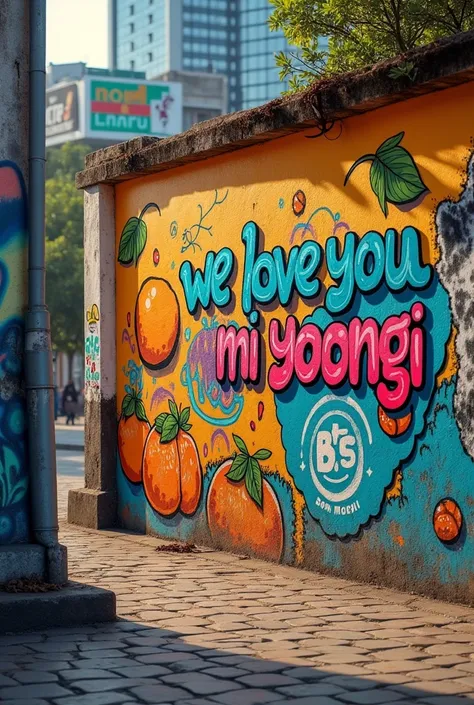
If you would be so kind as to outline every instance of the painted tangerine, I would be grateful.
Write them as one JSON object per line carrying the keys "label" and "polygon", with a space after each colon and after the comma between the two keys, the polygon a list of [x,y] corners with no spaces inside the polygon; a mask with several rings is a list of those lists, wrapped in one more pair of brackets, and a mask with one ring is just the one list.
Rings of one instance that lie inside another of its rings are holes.
{"label": "painted tangerine", "polygon": [[179,472],[179,460],[177,444],[174,440],[169,443],[161,443],[160,436],[156,429],[152,428],[147,439],[143,456],[143,486],[148,501],[155,511],[164,516],[172,515],[178,510],[181,500],[181,492]]}
{"label": "painted tangerine", "polygon": [[134,483],[140,483],[142,480],[142,461],[145,444],[150,428],[149,423],[140,419],[134,414],[128,417],[122,415],[119,421],[118,428],[118,447],[120,460],[122,468],[127,478]]}
{"label": "painted tangerine", "polygon": [[263,505],[261,509],[247,492],[244,480],[234,482],[225,477],[231,468],[233,460],[229,459],[219,467],[210,485],[207,500],[207,509],[208,523],[212,538],[218,547],[226,550],[244,552],[266,560],[279,561],[283,553],[284,539],[283,523],[279,503],[274,491],[267,481],[263,478]]}
{"label": "painted tangerine", "polygon": [[189,515],[194,514],[198,506],[202,492],[202,471],[197,447],[191,435],[184,431],[179,430],[177,437],[169,442],[162,444],[160,435],[154,427],[148,437],[143,455],[143,483],[146,496],[148,501],[155,511],[162,515],[167,516],[173,515],[179,510],[184,514]]}
{"label": "painted tangerine", "polygon": [[144,365],[151,370],[155,370],[165,367],[170,361],[175,351],[179,335],[180,313],[178,300],[174,291],[166,280],[155,277],[151,277],[143,282],[137,297],[135,312],[135,329],[139,355]]}
{"label": "painted tangerine", "polygon": [[433,518],[433,527],[437,536],[441,541],[449,543],[455,541],[460,535],[463,522],[463,517],[459,505],[452,499],[447,498],[439,502],[434,511]]}
{"label": "painted tangerine", "polygon": [[378,408],[378,418],[381,429],[388,435],[392,437],[398,436],[404,433],[410,425],[412,418],[412,413],[411,411],[403,417],[399,418],[395,417],[390,417],[384,409],[380,405]]}
{"label": "painted tangerine", "polygon": [[294,214],[299,217],[304,213],[306,206],[306,195],[302,190],[298,190],[293,197],[292,205]]}

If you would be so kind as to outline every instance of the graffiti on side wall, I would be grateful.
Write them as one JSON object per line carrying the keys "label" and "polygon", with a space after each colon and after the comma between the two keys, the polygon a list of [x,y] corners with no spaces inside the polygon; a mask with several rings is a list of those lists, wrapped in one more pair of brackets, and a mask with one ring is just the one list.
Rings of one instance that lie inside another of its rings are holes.
{"label": "graffiti on side wall", "polygon": [[100,385],[100,346],[99,323],[100,317],[98,305],[94,304],[86,312],[86,318],[87,326],[85,340],[85,387],[91,389],[99,389]]}
{"label": "graffiti on side wall", "polygon": [[24,326],[22,317],[25,293],[23,289],[23,281],[25,266],[26,234],[26,196],[22,175],[14,163],[0,161],[0,301],[1,305],[0,326],[0,544],[26,541],[28,537],[28,525],[27,521],[28,481],[25,452],[25,414],[22,378],[23,374],[23,344]]}
{"label": "graffiti on side wall", "polygon": [[[425,168],[412,151],[417,135],[394,129],[372,140],[368,130],[358,156],[343,138],[321,149],[341,151],[333,163],[345,162],[344,170],[334,168],[324,183],[285,176],[285,165],[301,159],[301,174],[312,173],[306,143],[293,140],[285,157],[282,139],[277,163],[268,149],[254,183],[248,184],[248,157],[231,157],[218,182],[236,184],[201,192],[196,174],[180,193],[180,177],[176,176],[164,208],[146,213],[147,240],[139,256],[138,277],[118,255],[117,316],[129,316],[126,337],[118,331],[119,447],[119,504],[123,523],[131,528],[148,529],[164,537],[198,541],[259,557],[343,572],[345,563],[356,572],[351,554],[361,547],[382,555],[376,573],[382,577],[386,560],[393,556],[405,580],[418,555],[423,566],[418,580],[435,575],[438,582],[468,582],[462,555],[474,555],[471,539],[474,494],[471,338],[468,331],[473,308],[466,293],[471,277],[467,254],[471,250],[473,157],[468,167],[468,183],[458,199],[448,200],[433,171]],[[122,184],[123,202],[141,212],[141,186]],[[197,203],[200,220],[183,231],[178,223],[190,222]],[[117,222],[128,222],[135,217],[124,205]]]}

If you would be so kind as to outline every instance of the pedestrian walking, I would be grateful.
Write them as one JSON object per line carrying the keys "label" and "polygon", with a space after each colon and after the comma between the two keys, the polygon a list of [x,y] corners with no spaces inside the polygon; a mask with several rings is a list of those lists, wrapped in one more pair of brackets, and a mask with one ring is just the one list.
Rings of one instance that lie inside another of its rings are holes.
{"label": "pedestrian walking", "polygon": [[69,425],[69,421],[73,426],[75,423],[75,417],[77,412],[78,396],[73,380],[71,379],[65,387],[63,391],[62,402],[63,410],[66,417],[66,425]]}

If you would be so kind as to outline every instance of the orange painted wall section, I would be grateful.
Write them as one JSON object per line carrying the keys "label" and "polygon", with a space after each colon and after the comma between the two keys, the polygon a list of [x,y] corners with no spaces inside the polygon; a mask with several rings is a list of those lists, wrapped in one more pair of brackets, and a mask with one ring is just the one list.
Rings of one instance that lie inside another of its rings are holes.
{"label": "orange painted wall section", "polygon": [[[468,84],[345,120],[327,135],[312,139],[314,129],[177,169],[116,185],[116,269],[118,480],[120,521],[123,525],[172,539],[181,539],[358,578],[375,579],[406,588],[468,596],[472,588],[474,471],[462,395],[463,347],[455,351],[455,331],[463,327],[462,315],[453,308],[462,286],[464,254],[458,255],[448,224],[469,220],[469,171],[472,152],[474,84]],[[234,381],[227,347],[238,331],[249,359],[247,367],[237,355]],[[373,342],[355,352],[361,325],[370,328]],[[193,307],[196,276],[205,282]],[[261,295],[248,300],[253,281]],[[272,276],[278,283],[272,295]]]}

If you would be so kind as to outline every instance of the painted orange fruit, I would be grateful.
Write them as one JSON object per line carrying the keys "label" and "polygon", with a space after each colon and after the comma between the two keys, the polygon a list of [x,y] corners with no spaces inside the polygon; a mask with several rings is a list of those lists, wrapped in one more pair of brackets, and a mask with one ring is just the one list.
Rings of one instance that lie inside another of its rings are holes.
{"label": "painted orange fruit", "polygon": [[260,467],[260,461],[269,458],[272,452],[262,448],[251,457],[242,438],[234,435],[234,441],[241,452],[232,459],[226,460],[217,470],[212,480],[207,497],[207,511],[208,523],[212,538],[219,548],[245,553],[268,560],[279,561],[283,553],[284,541],[283,521],[279,504],[275,492],[264,477]]}
{"label": "painted orange fruit", "polygon": [[177,296],[167,280],[155,277],[150,277],[143,282],[137,297],[135,311],[135,329],[139,355],[144,365],[151,370],[157,370],[166,366],[173,357],[178,342],[180,322],[180,311]]}
{"label": "painted orange fruit", "polygon": [[192,426],[188,423],[190,412],[189,407],[178,411],[175,402],[169,401],[170,413],[163,413],[158,416],[148,436],[143,455],[143,482],[146,498],[155,511],[164,516],[170,516],[179,511],[187,515],[192,515],[198,507],[202,492],[202,470],[196,443],[188,432]]}
{"label": "painted orange fruit", "polygon": [[385,410],[379,405],[378,412],[378,418],[381,429],[388,435],[394,437],[402,434],[409,428],[412,418],[412,413],[411,411],[403,417],[399,418],[389,416]]}
{"label": "painted orange fruit", "polygon": [[438,538],[443,542],[450,543],[456,540],[459,536],[461,532],[463,521],[462,513],[458,504],[453,499],[445,498],[436,506],[433,516],[433,524],[434,530]]}
{"label": "painted orange fruit", "polygon": [[118,426],[118,448],[120,461],[123,471],[128,479],[134,483],[140,483],[142,480],[142,461],[145,444],[150,429],[150,425],[146,416],[145,408],[141,399],[135,392],[126,395],[123,400],[121,414]]}
{"label": "painted orange fruit", "polygon": [[301,190],[297,190],[293,197],[292,205],[294,214],[299,217],[304,213],[306,206],[306,194]]}

